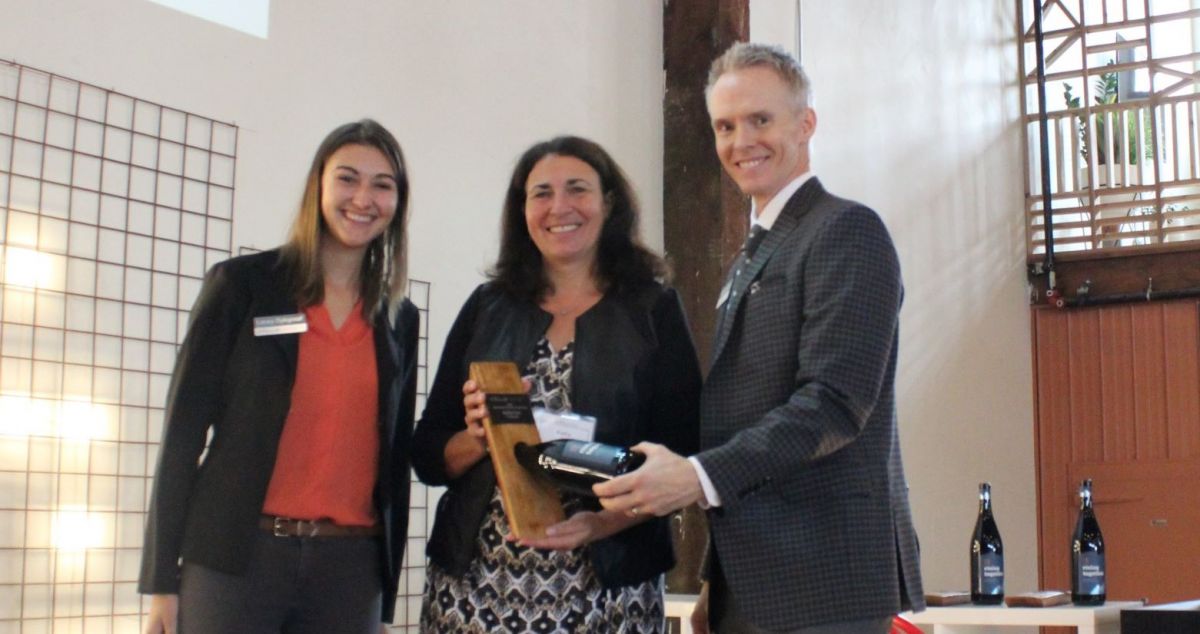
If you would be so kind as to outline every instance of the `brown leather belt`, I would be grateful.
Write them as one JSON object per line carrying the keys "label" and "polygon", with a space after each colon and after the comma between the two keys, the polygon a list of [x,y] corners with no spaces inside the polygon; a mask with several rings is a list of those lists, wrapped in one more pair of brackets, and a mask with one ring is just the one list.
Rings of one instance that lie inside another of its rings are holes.
{"label": "brown leather belt", "polygon": [[260,516],[259,527],[277,537],[366,537],[382,535],[382,529],[380,525],[364,526],[349,526],[339,525],[327,520],[317,520],[313,521],[269,516]]}

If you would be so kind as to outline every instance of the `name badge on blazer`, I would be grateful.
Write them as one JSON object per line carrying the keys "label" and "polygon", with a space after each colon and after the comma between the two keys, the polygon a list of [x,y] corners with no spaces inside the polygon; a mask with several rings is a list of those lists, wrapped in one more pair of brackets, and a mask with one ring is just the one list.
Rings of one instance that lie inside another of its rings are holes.
{"label": "name badge on blazer", "polygon": [[732,285],[731,281],[726,281],[719,294],[715,308],[720,308],[729,298]]}
{"label": "name badge on blazer", "polygon": [[254,317],[254,337],[300,333],[305,333],[308,328],[306,319],[303,313]]}

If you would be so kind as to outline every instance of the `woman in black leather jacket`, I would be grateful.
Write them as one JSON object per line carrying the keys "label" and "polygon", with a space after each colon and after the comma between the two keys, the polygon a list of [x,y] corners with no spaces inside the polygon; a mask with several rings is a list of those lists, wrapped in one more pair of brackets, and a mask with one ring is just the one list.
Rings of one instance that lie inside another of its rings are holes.
{"label": "woman in black leather jacket", "polygon": [[418,309],[405,298],[409,183],[403,154],[393,135],[375,121],[365,119],[338,127],[323,140],[312,161],[290,239],[282,248],[226,260],[211,268],[194,306],[187,335],[179,351],[165,410],[165,427],[147,521],[138,591],[151,596],[145,634],[258,632],[376,634],[393,616],[407,533],[410,484],[408,450],[416,396]]}
{"label": "woman in black leather jacket", "polygon": [[698,445],[699,368],[678,294],[660,283],[666,266],[637,240],[637,205],[630,185],[611,157],[595,143],[576,137],[560,137],[533,146],[519,160],[509,186],[503,211],[501,253],[486,282],[465,303],[446,341],[435,382],[414,435],[412,462],[422,482],[449,487],[441,499],[427,552],[430,558],[421,621],[423,631],[461,631],[502,627],[511,631],[659,631],[663,630],[662,574],[674,564],[667,519],[610,513],[591,500],[565,498],[569,519],[548,529],[548,537],[534,542],[514,542],[505,520],[481,426],[483,394],[466,378],[470,361],[515,361],[530,381],[533,405],[595,417],[595,441],[627,446],[645,440],[664,444],[685,455]]}

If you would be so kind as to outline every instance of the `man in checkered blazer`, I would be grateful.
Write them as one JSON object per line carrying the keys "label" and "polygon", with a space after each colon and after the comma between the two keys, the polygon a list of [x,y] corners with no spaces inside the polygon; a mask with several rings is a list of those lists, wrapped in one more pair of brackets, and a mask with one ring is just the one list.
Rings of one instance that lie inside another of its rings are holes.
{"label": "man in checkered blazer", "polygon": [[706,95],[718,155],[726,171],[753,202],[751,237],[733,263],[717,304],[718,324],[701,406],[701,453],[686,459],[649,442],[634,448],[647,453],[647,464],[633,473],[595,487],[605,507],[631,514],[665,514],[697,501],[707,508],[711,534],[707,582],[692,619],[695,629],[725,632],[797,632],[807,634],[884,634],[897,611],[924,608],[916,533],[912,524],[896,426],[894,386],[902,286],[896,252],[882,220],[866,206],[828,194],[809,170],[809,142],[817,126],[807,77],[795,59],[775,47],[739,43],[714,61]]}

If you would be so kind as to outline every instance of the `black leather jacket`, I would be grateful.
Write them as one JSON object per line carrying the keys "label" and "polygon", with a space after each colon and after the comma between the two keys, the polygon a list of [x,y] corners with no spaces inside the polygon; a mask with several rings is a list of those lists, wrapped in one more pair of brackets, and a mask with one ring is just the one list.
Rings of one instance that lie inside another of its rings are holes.
{"label": "black leather jacket", "polygon": [[[698,413],[701,377],[695,352],[677,292],[657,284],[630,291],[609,293],[577,319],[572,374],[572,404],[576,412],[596,417],[595,441],[629,446],[645,440],[662,444],[685,456],[696,451],[699,442]],[[447,480],[443,450],[452,436],[465,428],[461,389],[471,361],[513,361],[524,369],[553,318],[533,303],[512,297],[491,283],[478,287],[462,308],[446,340],[435,380],[413,438],[412,463],[419,478],[427,484],[449,486],[439,502],[427,553],[430,559],[452,575],[463,575],[475,554],[475,542],[496,483],[490,459],[483,459],[455,481]],[[612,588],[642,582],[670,569],[675,564],[667,518],[655,518],[588,545],[587,551],[602,585]]]}

